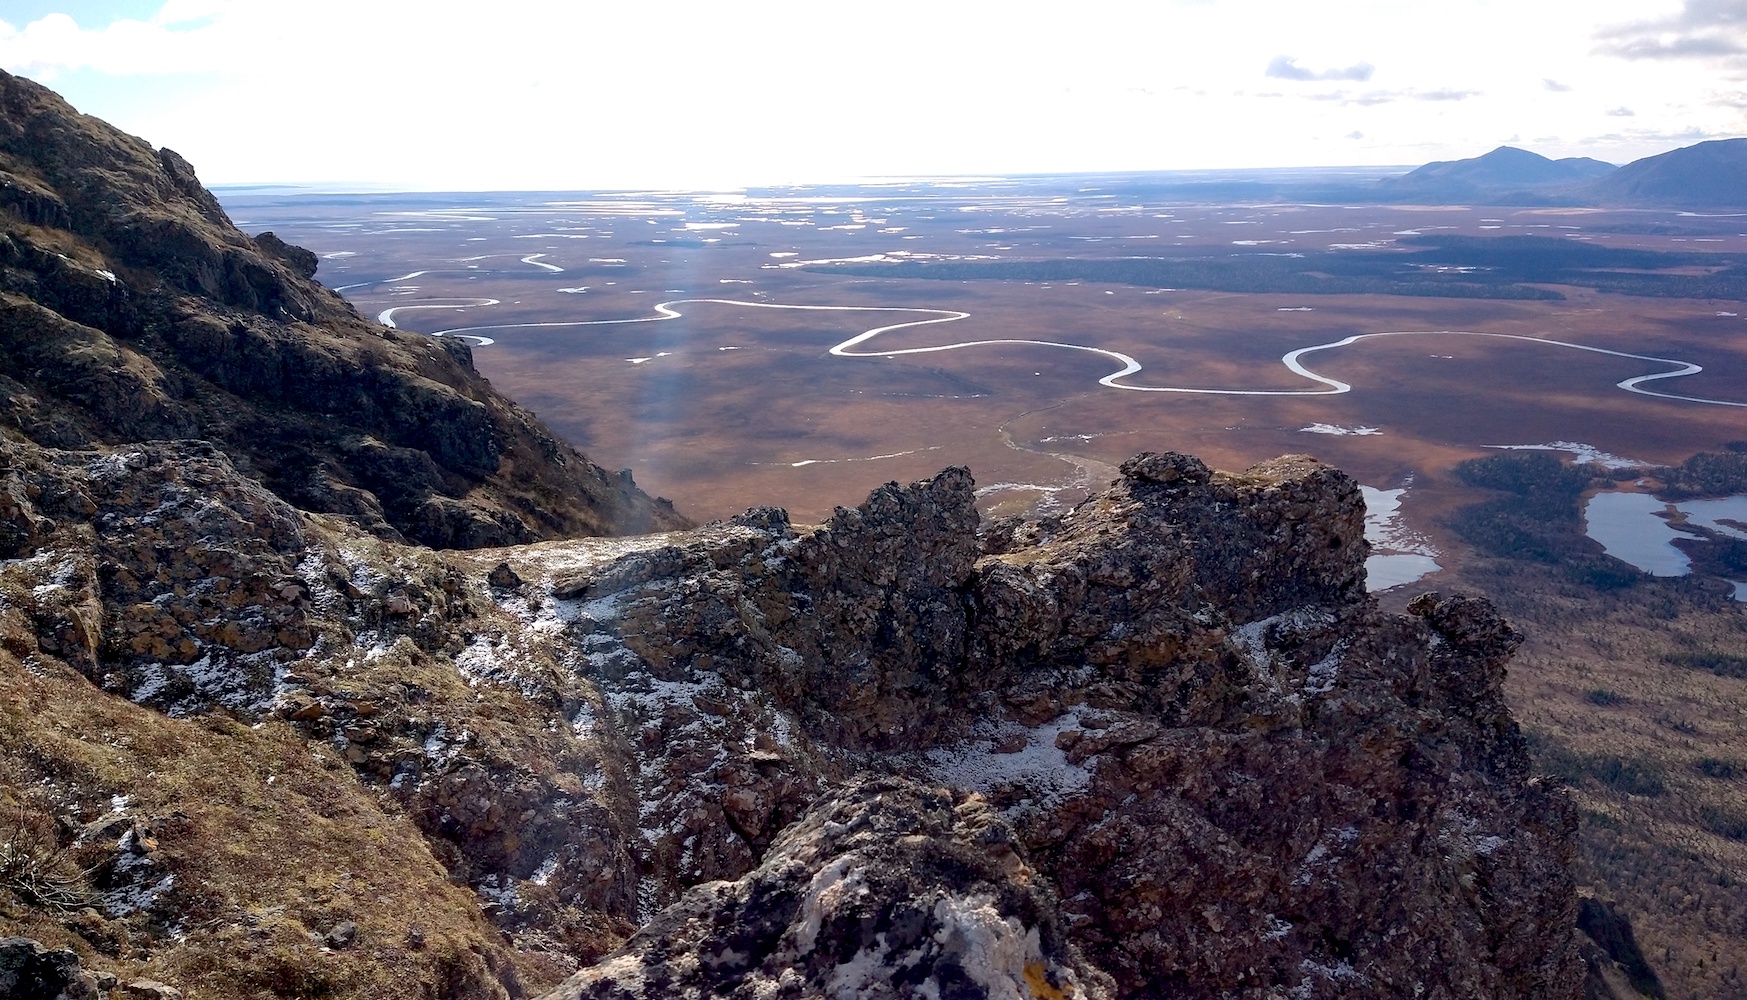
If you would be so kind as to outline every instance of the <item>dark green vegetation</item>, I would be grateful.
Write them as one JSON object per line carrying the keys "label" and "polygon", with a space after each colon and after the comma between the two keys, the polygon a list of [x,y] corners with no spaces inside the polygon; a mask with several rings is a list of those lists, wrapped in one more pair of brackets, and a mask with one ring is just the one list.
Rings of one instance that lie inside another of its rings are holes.
{"label": "dark green vegetation", "polygon": [[1490,595],[1530,639],[1511,666],[1513,696],[1538,772],[1566,783],[1581,813],[1578,878],[1630,919],[1646,961],[1674,997],[1747,997],[1738,956],[1747,933],[1747,882],[1741,877],[1747,822],[1739,721],[1747,690],[1747,615],[1716,577],[1728,539],[1711,531],[1680,546],[1694,557],[1692,576],[1653,578],[1607,556],[1583,534],[1582,503],[1587,491],[1611,486],[1610,480],[1647,475],[1674,486],[1662,493],[1698,496],[1742,491],[1747,449],[1730,446],[1720,453],[1698,455],[1676,468],[1608,472],[1564,465],[1549,453],[1507,453],[1462,463],[1450,471],[1457,481],[1489,493],[1486,500],[1457,510],[1443,523],[1474,551],[1446,587],[1472,587]]}
{"label": "dark green vegetation", "polygon": [[1606,247],[1583,241],[1533,236],[1484,237],[1442,236],[1405,238],[1398,249],[1292,252],[1239,251],[1166,257],[1089,258],[865,264],[812,268],[818,272],[894,278],[965,280],[1077,281],[1234,292],[1288,294],[1365,294],[1523,300],[1559,300],[1562,293],[1539,285],[1567,285],[1627,295],[1747,301],[1747,257],[1733,254],[1682,253]]}
{"label": "dark green vegetation", "polygon": [[1719,676],[1747,680],[1747,657],[1711,649],[1692,651],[1683,651],[1666,654],[1663,658],[1667,664],[1697,670],[1706,670]]}
{"label": "dark green vegetation", "polygon": [[1484,555],[1508,559],[1527,560],[1555,566],[1572,582],[1603,590],[1614,590],[1633,586],[1643,575],[1638,570],[1601,552],[1599,546],[1583,534],[1580,499],[1594,481],[1591,474],[1576,466],[1567,466],[1547,452],[1515,452],[1466,461],[1455,467],[1454,475],[1468,485],[1497,492],[1495,497],[1457,510],[1446,520],[1446,526]]}
{"label": "dark green vegetation", "polygon": [[1714,834],[1736,842],[1747,842],[1747,813],[1719,806],[1702,806],[1698,812],[1700,825]]}
{"label": "dark green vegetation", "polygon": [[1719,780],[1732,780],[1742,773],[1742,768],[1734,762],[1712,757],[1704,757],[1695,762],[1694,768],[1707,777]]}
{"label": "dark green vegetation", "polygon": [[1665,484],[1664,494],[1673,499],[1730,495],[1747,491],[1747,441],[1734,441],[1727,445],[1728,450],[1723,452],[1702,452],[1694,455],[1680,466],[1656,470]]}
{"label": "dark green vegetation", "polygon": [[1664,768],[1655,761],[1645,758],[1612,754],[1585,754],[1577,752],[1556,738],[1531,730],[1525,734],[1540,772],[1557,777],[1574,787],[1594,783],[1621,794],[1654,797],[1663,795],[1667,789]]}

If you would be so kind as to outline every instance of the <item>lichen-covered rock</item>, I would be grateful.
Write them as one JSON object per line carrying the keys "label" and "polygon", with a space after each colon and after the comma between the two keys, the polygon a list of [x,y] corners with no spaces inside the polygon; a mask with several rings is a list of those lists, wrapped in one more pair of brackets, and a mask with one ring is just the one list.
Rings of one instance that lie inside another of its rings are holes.
{"label": "lichen-covered rock", "polygon": [[[1178,455],[1140,455],[1109,488],[1060,518],[982,532],[965,470],[879,491],[820,526],[796,526],[770,508],[690,531],[441,554],[362,534],[346,521],[296,512],[207,445],[169,441],[92,453],[0,445],[0,632],[17,663],[66,664],[115,694],[186,717],[218,710],[290,731],[335,756],[417,831],[448,880],[467,886],[539,986],[572,974],[577,996],[636,996],[654,989],[814,995],[884,989],[989,995],[1155,997],[1574,997],[1583,979],[1569,864],[1574,816],[1559,791],[1536,780],[1499,690],[1517,635],[1481,600],[1427,594],[1404,616],[1382,616],[1363,592],[1362,504],[1352,479],[1307,459],[1282,459],[1233,476]],[[199,892],[200,871],[174,852],[153,852],[147,886],[173,886],[137,912],[156,920]],[[863,869],[811,932],[804,887]],[[366,942],[403,939],[377,927]]]}
{"label": "lichen-covered rock", "polygon": [[980,798],[891,778],[851,783],[827,798],[782,834],[757,869],[736,881],[698,885],[632,937],[623,949],[565,982],[544,1000],[679,1000],[683,998],[932,997],[1089,999],[1109,997],[1107,978],[1081,962],[1061,929],[1050,890],[1024,862],[1010,826]]}
{"label": "lichen-covered rock", "polygon": [[16,555],[0,571],[21,584],[11,605],[37,623],[37,649],[71,663],[107,690],[182,713],[220,704],[235,710],[260,709],[273,695],[275,672],[313,643],[296,568],[306,545],[299,513],[259,484],[240,475],[222,451],[199,441],[154,443],[107,453],[41,452],[0,441],[0,490],[17,498],[8,518]]}
{"label": "lichen-covered rock", "polygon": [[[1363,593],[1362,503],[1351,479],[1306,459],[1282,459],[1235,476],[1210,472],[1187,456],[1144,456],[1125,465],[1125,478],[1060,519],[1008,532],[980,557],[965,544],[975,520],[967,477],[956,469],[908,488],[890,486],[819,528],[795,528],[767,511],[553,574],[525,562],[517,574],[546,588],[584,655],[576,666],[604,691],[608,712],[588,718],[618,735],[639,809],[640,918],[662,905],[695,906],[687,886],[744,878],[775,851],[764,835],[813,795],[829,798],[858,772],[896,767],[987,796],[1016,824],[1018,852],[1059,891],[1067,935],[1125,996],[1354,996],[1568,996],[1582,977],[1573,945],[1572,812],[1559,793],[1529,778],[1526,752],[1500,696],[1504,665],[1519,639],[1481,600],[1427,596],[1407,619],[1379,616]],[[788,805],[772,811],[769,774],[781,774]],[[884,538],[905,538],[901,555],[879,551]],[[516,552],[480,553],[476,577],[493,561]],[[907,569],[883,573],[869,552]]]}

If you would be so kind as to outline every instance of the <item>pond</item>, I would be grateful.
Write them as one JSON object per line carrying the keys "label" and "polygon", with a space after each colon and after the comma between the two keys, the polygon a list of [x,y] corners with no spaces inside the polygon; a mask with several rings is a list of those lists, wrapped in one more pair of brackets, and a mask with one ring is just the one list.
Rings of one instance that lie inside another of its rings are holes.
{"label": "pond", "polygon": [[[1644,493],[1604,492],[1590,498],[1584,509],[1586,535],[1601,544],[1605,552],[1655,577],[1678,577],[1691,573],[1691,559],[1672,543],[1678,538],[1698,539],[1697,535],[1677,530],[1676,523],[1701,526],[1730,537],[1747,540],[1747,495],[1669,503]],[[1747,582],[1734,582],[1735,600],[1747,600]]]}

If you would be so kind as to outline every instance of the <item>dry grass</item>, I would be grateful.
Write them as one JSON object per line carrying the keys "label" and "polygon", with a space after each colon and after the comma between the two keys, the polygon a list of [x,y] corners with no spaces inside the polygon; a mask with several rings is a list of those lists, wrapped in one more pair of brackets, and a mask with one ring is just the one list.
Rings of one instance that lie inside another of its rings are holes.
{"label": "dry grass", "polygon": [[[57,810],[87,821],[109,810],[111,796],[128,796],[128,811],[150,820],[158,845],[151,858],[176,880],[163,909],[113,920],[88,911],[70,918],[20,896],[0,905],[0,927],[82,952],[89,965],[127,975],[148,975],[178,986],[191,998],[297,996],[345,998],[486,997],[501,995],[500,979],[516,977],[509,955],[467,888],[453,885],[412,822],[365,786],[328,746],[310,743],[278,720],[252,727],[221,716],[177,721],[109,696],[60,665],[36,660],[29,666],[0,651],[0,799],[52,801]],[[318,936],[343,920],[359,926],[357,944],[340,951],[324,950]],[[408,940],[408,927],[422,931],[422,943]]]}

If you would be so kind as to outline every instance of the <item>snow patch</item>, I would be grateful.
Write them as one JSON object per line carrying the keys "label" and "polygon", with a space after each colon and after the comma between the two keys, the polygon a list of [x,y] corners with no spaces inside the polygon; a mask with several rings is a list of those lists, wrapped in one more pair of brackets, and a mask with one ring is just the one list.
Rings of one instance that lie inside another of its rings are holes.
{"label": "snow patch", "polygon": [[[926,757],[936,780],[960,788],[988,793],[1005,787],[1026,793],[1009,812],[1017,814],[1049,808],[1090,786],[1093,768],[1070,762],[1056,741],[1063,733],[1083,731],[1078,712],[1068,712],[1043,725],[1028,730],[1010,723],[994,727],[988,738],[971,740],[954,748],[938,748],[927,752]],[[997,739],[1023,734],[1024,745],[1014,753],[996,753]]]}
{"label": "snow patch", "polygon": [[109,918],[120,918],[154,908],[160,897],[175,887],[175,874],[167,874],[157,880],[153,878],[157,864],[149,857],[123,849],[116,853],[112,877],[120,884],[99,897],[98,904]]}
{"label": "snow patch", "polygon": [[1650,464],[1614,455],[1588,444],[1569,441],[1555,441],[1541,444],[1503,445],[1487,445],[1483,447],[1502,450],[1544,451],[1566,452],[1572,455],[1575,464],[1594,464],[1609,469],[1636,468]]}
{"label": "snow patch", "polygon": [[1344,426],[1318,422],[1299,428],[1299,432],[1321,434],[1347,436],[1375,436],[1383,434],[1379,428],[1365,426]]}

